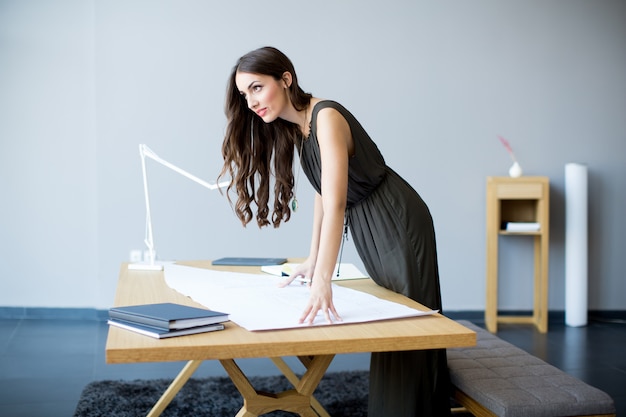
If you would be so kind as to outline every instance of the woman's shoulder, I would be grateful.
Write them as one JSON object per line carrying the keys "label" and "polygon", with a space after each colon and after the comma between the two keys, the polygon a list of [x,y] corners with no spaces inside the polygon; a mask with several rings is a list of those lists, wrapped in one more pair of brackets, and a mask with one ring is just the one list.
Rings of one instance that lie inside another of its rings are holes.
{"label": "woman's shoulder", "polygon": [[339,103],[333,100],[323,99],[316,99],[312,104],[313,107],[311,116],[311,120],[315,125],[318,119],[323,119],[328,122],[342,120],[350,123],[353,117],[350,112]]}
{"label": "woman's shoulder", "polygon": [[316,120],[320,112],[325,113],[335,113],[335,115],[340,114],[344,119],[349,120],[353,118],[352,114],[343,106],[339,103],[333,100],[323,99],[317,99],[313,104],[313,109],[312,111],[311,120]]}
{"label": "woman's shoulder", "polygon": [[315,98],[313,104],[313,112],[315,113],[325,108],[331,107],[341,111],[346,109],[341,105],[341,104],[333,100],[325,99],[319,99]]}

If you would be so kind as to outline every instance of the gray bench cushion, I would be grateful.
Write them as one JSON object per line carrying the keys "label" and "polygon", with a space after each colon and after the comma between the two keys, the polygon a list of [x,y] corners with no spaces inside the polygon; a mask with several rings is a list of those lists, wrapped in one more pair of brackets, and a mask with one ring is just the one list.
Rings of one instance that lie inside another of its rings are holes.
{"label": "gray bench cushion", "polygon": [[546,417],[615,414],[615,407],[612,398],[602,391],[593,387],[516,347],[468,321],[458,321],[463,325],[477,332],[477,343],[476,347],[448,349],[448,362],[452,384],[499,417]]}

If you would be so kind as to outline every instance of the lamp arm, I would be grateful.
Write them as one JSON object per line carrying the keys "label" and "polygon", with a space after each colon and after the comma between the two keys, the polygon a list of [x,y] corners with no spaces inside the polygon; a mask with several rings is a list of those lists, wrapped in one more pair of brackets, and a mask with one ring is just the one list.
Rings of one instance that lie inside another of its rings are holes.
{"label": "lamp arm", "polygon": [[149,256],[150,266],[154,266],[155,258],[155,254],[151,215],[146,166],[146,157],[147,157],[163,165],[208,189],[213,190],[228,186],[231,181],[223,181],[216,184],[209,183],[199,178],[180,168],[161,158],[145,144],[139,144],[139,151],[141,159],[145,202],[146,206],[146,229],[144,241],[149,251]]}
{"label": "lamp arm", "polygon": [[205,181],[176,166],[156,155],[148,146],[144,144],[139,144],[140,152],[143,161],[145,156],[163,165],[197,183],[209,189],[213,190],[227,186],[230,184],[230,181],[223,181],[216,184]]}

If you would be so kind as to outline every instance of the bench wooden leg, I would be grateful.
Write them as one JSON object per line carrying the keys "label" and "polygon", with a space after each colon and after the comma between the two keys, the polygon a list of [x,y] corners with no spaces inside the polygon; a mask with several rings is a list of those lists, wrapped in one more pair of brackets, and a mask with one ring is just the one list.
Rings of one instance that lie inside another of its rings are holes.
{"label": "bench wooden leg", "polygon": [[466,413],[470,412],[464,407],[462,406],[458,407],[452,407],[451,410],[451,414],[455,414]]}
{"label": "bench wooden leg", "polygon": [[461,405],[468,411],[476,417],[498,417],[493,413],[487,409],[470,397],[463,392],[457,389],[454,389],[453,396],[454,400]]}

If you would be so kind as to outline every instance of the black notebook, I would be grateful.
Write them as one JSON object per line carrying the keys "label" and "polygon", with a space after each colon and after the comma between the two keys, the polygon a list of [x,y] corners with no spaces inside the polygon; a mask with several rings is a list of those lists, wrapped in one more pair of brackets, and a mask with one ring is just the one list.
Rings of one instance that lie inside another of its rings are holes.
{"label": "black notebook", "polygon": [[166,330],[183,329],[220,323],[229,320],[229,314],[212,310],[171,303],[157,303],[151,304],[116,307],[109,309],[109,318],[159,328]]}
{"label": "black notebook", "polygon": [[275,265],[279,265],[285,263],[288,259],[284,258],[246,257],[225,257],[212,261],[212,265],[239,266],[252,266]]}

